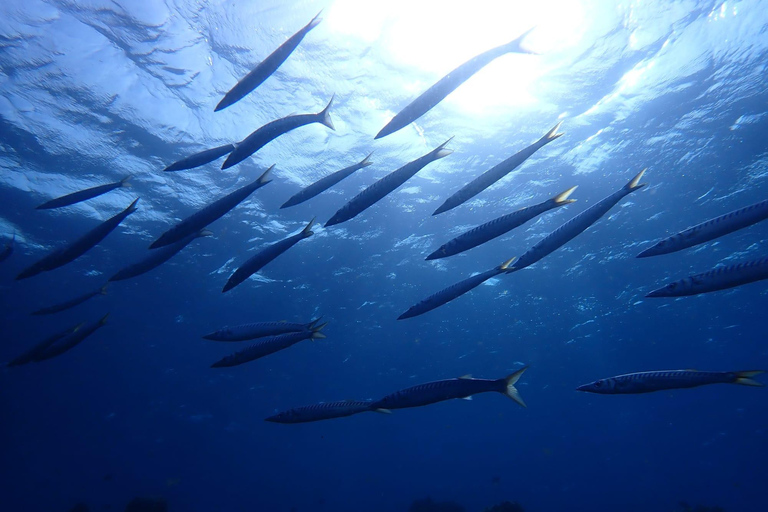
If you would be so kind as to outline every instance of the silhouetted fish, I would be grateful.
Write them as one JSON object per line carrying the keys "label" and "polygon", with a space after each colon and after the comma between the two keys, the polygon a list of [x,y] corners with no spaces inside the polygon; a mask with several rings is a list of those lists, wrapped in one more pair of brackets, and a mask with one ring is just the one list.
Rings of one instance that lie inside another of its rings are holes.
{"label": "silhouetted fish", "polygon": [[676,252],[720,237],[752,225],[768,218],[768,200],[762,201],[717,217],[696,225],[669,237],[661,240],[651,247],[641,252],[636,257],[640,258]]}
{"label": "silhouetted fish", "polygon": [[8,363],[8,366],[16,366],[30,363],[36,360],[39,354],[43,353],[46,349],[52,345],[58,340],[70,335],[80,329],[86,323],[84,322],[77,324],[77,325],[56,333],[51,336],[46,338],[37,344],[30,350]]}
{"label": "silhouetted fish", "polygon": [[104,194],[115,189],[123,187],[130,187],[128,180],[132,177],[128,176],[119,181],[82,190],[59,197],[48,201],[38,206],[37,209],[52,209],[72,205]]}
{"label": "silhouetted fish", "polygon": [[536,205],[522,208],[514,212],[497,218],[465,232],[446,243],[429,255],[425,260],[432,260],[446,257],[460,253],[480,245],[504,234],[549,210],[574,202],[576,201],[568,198],[576,187],[575,186],[549,199]]}
{"label": "silhouetted fish", "polygon": [[514,385],[528,368],[524,367],[507,377],[493,380],[485,379],[474,379],[469,376],[426,383],[404,389],[386,396],[374,402],[370,407],[388,410],[423,406],[442,401],[454,399],[467,399],[473,395],[486,392],[497,392],[505,395],[524,407],[527,407]]}
{"label": "silhouetted fish", "polygon": [[489,50],[476,56],[458,67],[445,76],[405,107],[388,122],[373,139],[379,139],[397,131],[419,118],[436,105],[459,86],[485,66],[500,56],[509,53],[533,53],[522,49],[520,45],[522,41],[533,29],[527,31],[511,42]]}
{"label": "silhouetted fish", "polygon": [[280,208],[285,208],[297,205],[314,197],[352,174],[356,171],[372,164],[369,160],[372,153],[358,163],[335,172],[306,187],[286,201]]}
{"label": "silhouetted fish", "polygon": [[603,216],[625,196],[645,186],[638,183],[646,170],[643,170],[621,189],[600,201],[577,215],[559,227],[536,244],[519,258],[506,272],[510,273],[520,270],[540,260],[565,244],[584,231]]}
{"label": "silhouetted fish", "polygon": [[447,303],[475,288],[489,279],[506,272],[514,259],[513,258],[496,267],[483,273],[477,274],[437,292],[411,307],[404,313],[399,316],[398,320],[405,319],[421,315]]}
{"label": "silhouetted fish", "polygon": [[671,283],[647,294],[646,297],[676,297],[693,295],[726,289],[761,280],[768,279],[768,257],[757,260],[726,266],[721,266],[707,272],[691,276]]}
{"label": "silhouetted fish", "polygon": [[57,340],[47,348],[36,354],[34,361],[38,362],[56,357],[68,351],[73,348],[84,340],[105,324],[109,314],[106,314],[98,321],[88,324]]}
{"label": "silhouetted fish", "polygon": [[10,257],[14,250],[15,236],[15,232],[13,237],[4,244],[3,248],[0,252],[0,262],[4,261]]}
{"label": "silhouetted fish", "polygon": [[309,339],[317,339],[326,338],[320,331],[328,324],[324,323],[309,330],[278,335],[265,338],[244,350],[235,353],[220,360],[212,365],[213,368],[220,367],[229,367],[239,365],[265,356],[287,348],[301,341]]}
{"label": "silhouetted fish", "polygon": [[260,322],[227,327],[206,335],[202,337],[209,340],[230,342],[241,341],[282,334],[310,330],[320,321],[320,317],[308,323],[284,322]]}
{"label": "silhouetted fish", "polygon": [[178,223],[160,236],[157,240],[150,245],[150,249],[159,248],[180,241],[190,235],[203,229],[227,213],[258,189],[270,182],[269,176],[274,166],[273,164],[255,181],[219,199]]}
{"label": "silhouetted fish", "polygon": [[24,279],[38,274],[45,271],[49,271],[62,266],[74,260],[95,246],[120,224],[126,217],[137,210],[136,205],[139,199],[137,198],[123,211],[102,223],[79,238],[74,242],[67,246],[56,250],[24,270],[16,278],[16,280]]}
{"label": "silhouetted fish", "polygon": [[226,169],[239,163],[255,153],[264,146],[278,137],[296,128],[313,123],[320,123],[334,131],[334,127],[329,110],[334,100],[333,96],[326,107],[320,112],[313,114],[302,114],[289,116],[270,122],[256,130],[243,140],[235,145],[235,149],[230,153],[220,169]]}
{"label": "silhouetted fish", "polygon": [[327,227],[344,222],[356,216],[399,187],[429,163],[451,154],[452,150],[444,149],[452,137],[429,153],[405,165],[372,184],[357,195],[335,213],[325,225]]}
{"label": "silhouetted fish", "polygon": [[143,274],[157,267],[171,258],[185,247],[192,241],[197,238],[202,237],[212,236],[213,233],[204,229],[188,235],[180,241],[164,246],[159,249],[150,251],[148,255],[139,261],[120,270],[109,279],[109,281],[117,281],[132,278]]}
{"label": "silhouetted fish", "polygon": [[384,413],[389,413],[390,411],[383,409],[371,409],[372,401],[366,401],[344,400],[346,401],[325,402],[292,409],[281,412],[265,419],[264,421],[287,424],[304,423],[350,416],[358,413],[370,411]]}
{"label": "silhouetted fish", "polygon": [[711,384],[724,383],[751,386],[764,386],[751,378],[764,372],[759,370],[749,371],[723,372],[714,372],[691,370],[668,370],[666,371],[656,371],[632,373],[598,380],[591,383],[579,386],[576,390],[601,394],[635,394],[674,389],[689,388]]}
{"label": "silhouetted fish", "polygon": [[219,102],[214,111],[216,112],[224,109],[240,100],[255,89],[275,72],[282,63],[288,58],[308,32],[322,21],[319,17],[319,12],[308,24],[292,36],[272,53],[268,56],[243,78],[230,90],[226,94],[223,99]]}
{"label": "silhouetted fish", "polygon": [[300,241],[313,235],[314,233],[311,229],[314,223],[313,218],[301,232],[269,245],[255,254],[239,267],[231,276],[223,288],[222,292],[226,292],[239,284]]}
{"label": "silhouetted fish", "polygon": [[31,313],[33,315],[48,315],[70,309],[86,301],[95,296],[107,294],[107,286],[106,284],[97,289],[62,303],[39,309]]}
{"label": "silhouetted fish", "polygon": [[563,135],[563,133],[556,133],[561,124],[559,123],[540,139],[536,142],[488,170],[467,184],[447,199],[433,214],[434,216],[452,209],[460,205],[481,192],[505,176],[521,164],[536,152],[540,148]]}
{"label": "silhouetted fish", "polygon": [[167,172],[185,170],[201,166],[213,161],[233,151],[234,149],[234,144],[228,144],[218,147],[202,151],[175,162],[167,166],[163,171]]}

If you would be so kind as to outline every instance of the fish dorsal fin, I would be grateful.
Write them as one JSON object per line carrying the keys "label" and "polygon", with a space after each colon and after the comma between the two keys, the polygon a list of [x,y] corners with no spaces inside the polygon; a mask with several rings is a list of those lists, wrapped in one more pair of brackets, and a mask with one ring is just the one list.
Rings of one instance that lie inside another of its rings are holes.
{"label": "fish dorsal fin", "polygon": [[470,379],[472,378],[472,374],[467,374],[460,376],[459,379]]}

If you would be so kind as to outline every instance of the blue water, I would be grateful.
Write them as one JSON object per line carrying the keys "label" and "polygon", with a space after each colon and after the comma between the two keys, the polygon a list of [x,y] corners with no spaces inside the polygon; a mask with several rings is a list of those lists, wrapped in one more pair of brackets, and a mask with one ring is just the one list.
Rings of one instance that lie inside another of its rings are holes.
{"label": "blue water", "polygon": [[[14,255],[0,265],[0,361],[7,362],[57,330],[110,313],[109,324],[74,349],[51,361],[0,370],[0,509],[11,511],[65,511],[82,501],[93,510],[122,510],[133,496],[163,496],[171,511],[405,512],[415,499],[453,501],[473,512],[510,499],[533,511],[678,511],[682,502],[735,510],[767,510],[768,401],[765,389],[721,385],[635,396],[600,396],[575,392],[577,385],[626,372],[683,368],[718,370],[768,369],[764,321],[768,292],[766,282],[684,299],[645,299],[643,295],[673,279],[768,255],[768,222],[680,253],[640,260],[633,257],[658,238],[767,197],[768,12],[759,0],[736,2],[471,2],[447,9],[442,3],[266,0],[253,2],[6,0],[0,6],[0,236],[17,236]],[[262,419],[285,409],[331,400],[372,399],[418,383],[464,375],[496,379],[530,364],[518,387],[528,409],[496,393],[418,408],[297,425],[269,424]],[[111,284],[109,294],[52,317],[32,317],[29,312],[95,289],[120,268],[141,257],[150,243],[179,219],[253,179],[275,162],[275,180],[211,227],[216,237],[197,240],[167,264],[139,278]],[[396,321],[398,315],[431,293],[521,253],[572,216],[618,189],[645,166],[647,188],[629,196],[574,241],[522,272],[493,279],[452,303],[415,319]],[[349,222],[316,232],[229,293],[220,293],[227,278],[254,250],[296,232],[314,216],[323,223],[362,188],[452,137],[453,154],[425,168],[399,190]],[[283,352],[235,368],[211,369],[210,364],[245,345],[204,341],[201,336],[226,325],[269,320],[307,321],[321,314],[328,323],[325,340],[305,341]],[[288,133],[231,170],[219,171],[220,161],[191,171],[161,174],[165,165],[200,150],[239,140],[268,121],[294,113],[318,112],[335,92],[334,132],[316,124]],[[534,25],[527,44],[540,55],[501,56],[417,122],[375,142],[372,136],[409,100],[471,56],[512,39]],[[553,211],[499,239],[448,260],[423,261],[432,250],[468,228],[576,185],[575,204]],[[92,251],[65,267],[20,282],[13,279],[23,268],[126,207],[138,195],[140,209]],[[512,174],[456,210],[432,218],[435,207],[469,180],[540,137],[560,120],[566,135],[543,148]],[[324,20],[270,79],[240,102],[215,115],[212,109],[234,82],[321,10]],[[309,202],[283,211],[278,207],[302,187],[373,152],[374,164]],[[37,211],[35,205],[66,193],[119,179],[132,173],[133,186],[63,210]]]}

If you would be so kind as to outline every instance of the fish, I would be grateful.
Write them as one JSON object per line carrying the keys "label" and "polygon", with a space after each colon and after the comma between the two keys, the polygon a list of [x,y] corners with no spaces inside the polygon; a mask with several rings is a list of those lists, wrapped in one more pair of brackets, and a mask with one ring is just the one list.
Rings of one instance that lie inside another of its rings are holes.
{"label": "fish", "polygon": [[504,394],[523,407],[527,407],[515,386],[518,380],[528,367],[526,366],[503,378],[497,379],[475,379],[468,376],[425,383],[394,392],[374,402],[370,407],[389,410],[416,407],[453,399],[466,399],[477,394],[487,392],[496,392]]}
{"label": "fish", "polygon": [[345,401],[328,402],[324,402],[307,406],[290,409],[269,417],[265,419],[265,421],[277,423],[292,424],[318,421],[349,416],[364,412],[372,411],[386,414],[391,412],[385,409],[371,409],[372,401],[343,400]]}
{"label": "fish", "polygon": [[230,327],[228,326],[203,336],[207,340],[230,342],[249,340],[263,337],[295,332],[310,330],[322,319],[318,318],[308,323],[284,322],[262,322],[239,325]]}
{"label": "fish", "polygon": [[7,241],[0,252],[0,262],[2,262],[9,258],[14,251],[15,241],[15,234],[14,232],[12,239]]}
{"label": "fish", "polygon": [[271,181],[270,174],[275,165],[272,165],[255,181],[219,199],[181,221],[168,230],[150,245],[150,249],[154,249],[178,242],[190,235],[198,232],[226,214],[254,192]]}
{"label": "fish", "polygon": [[163,169],[164,172],[170,172],[190,169],[202,166],[230,153],[234,150],[234,144],[227,144],[221,146],[199,152],[172,163]]}
{"label": "fish", "polygon": [[9,362],[7,366],[11,367],[30,363],[35,361],[39,354],[43,353],[46,349],[52,345],[57,341],[70,335],[79,330],[86,322],[82,322],[74,326],[58,332],[46,338],[34,346],[34,347],[18,357]]}
{"label": "fish", "polygon": [[645,297],[677,297],[694,295],[727,289],[762,280],[768,279],[768,258],[760,259],[727,266],[720,266],[707,272],[690,276],[668,284],[661,288],[649,292]]}
{"label": "fish", "polygon": [[550,142],[564,135],[564,133],[556,133],[563,122],[560,122],[536,142],[527,147],[498,164],[471,181],[447,199],[432,215],[437,215],[457,207],[478,194],[508,174],[524,162],[538,150]]}
{"label": "fish", "polygon": [[587,229],[604,215],[625,196],[642,188],[647,185],[638,183],[647,169],[643,169],[621,189],[588,208],[572,218],[548,235],[516,260],[514,265],[508,268],[506,272],[511,273],[530,266],[556,250]]}
{"label": "fish", "polygon": [[56,357],[70,350],[79,344],[95,332],[106,324],[109,313],[107,313],[99,320],[86,325],[67,335],[57,340],[47,348],[36,354],[34,361],[38,362]]}
{"label": "fish", "polygon": [[309,23],[292,36],[262,61],[244,77],[237,82],[225,95],[215,108],[213,112],[217,112],[230,106],[238,101],[254,90],[273,74],[291,54],[296,48],[309,31],[315,27],[323,20],[319,17],[321,13],[318,13]]}
{"label": "fish", "polygon": [[253,345],[245,349],[223,358],[212,365],[211,368],[228,367],[235,366],[258,359],[271,354],[285,349],[301,341],[309,339],[322,339],[326,337],[321,331],[328,323],[324,323],[307,330],[277,335],[264,338]]}
{"label": "fish", "polygon": [[314,233],[311,229],[315,221],[314,217],[305,227],[303,230],[296,234],[269,245],[252,256],[235,271],[229,278],[222,291],[224,293],[230,290],[244,281],[253,274],[257,272],[270,262],[300,241],[313,235]]}
{"label": "fish", "polygon": [[641,258],[672,253],[707,242],[752,225],[768,218],[768,199],[730,212],[691,227],[659,241],[651,247],[639,253],[636,257]]}
{"label": "fish", "polygon": [[401,320],[418,316],[428,312],[453,300],[475,288],[489,279],[501,274],[505,273],[515,259],[514,257],[498,266],[485,272],[477,274],[437,292],[411,307],[397,318]]}
{"label": "fish", "polygon": [[286,208],[300,204],[316,196],[349,176],[358,170],[371,165],[374,163],[370,161],[371,153],[358,163],[335,172],[306,187],[287,200],[280,208]]}
{"label": "fish", "polygon": [[465,232],[449,241],[427,256],[425,260],[431,260],[443,258],[463,252],[487,242],[504,234],[518,227],[549,210],[575,202],[575,199],[567,199],[577,187],[575,186],[547,200],[532,206],[525,207],[506,215],[497,218]]}
{"label": "fish", "polygon": [[382,138],[403,128],[424,115],[458,87],[488,64],[500,56],[509,53],[525,53],[530,54],[534,52],[522,49],[521,44],[523,39],[534,29],[530,29],[511,42],[491,49],[472,58],[449,73],[411,102],[392,118],[377,134],[374,139]]}
{"label": "fish", "polygon": [[121,188],[126,188],[131,186],[129,182],[132,176],[128,176],[116,182],[97,186],[71,193],[48,201],[35,208],[40,210],[47,209],[53,209],[68,206],[94,198],[116,189]]}
{"label": "fish", "polygon": [[380,200],[403,184],[425,166],[434,161],[450,155],[453,151],[444,147],[454,138],[452,137],[427,154],[408,163],[372,184],[354,197],[333,215],[325,225],[327,227],[344,222],[353,218]]}
{"label": "fish", "polygon": [[31,313],[33,315],[47,315],[52,314],[70,309],[96,296],[107,294],[107,284],[105,284],[97,289],[64,302],[47,307],[39,309]]}
{"label": "fish", "polygon": [[109,278],[110,282],[128,279],[141,275],[150,271],[167,261],[179,252],[196,238],[212,236],[213,232],[203,229],[194,233],[188,235],[184,238],[174,243],[162,247],[156,250],[150,251],[148,255],[137,262],[123,268]]}
{"label": "fish", "polygon": [[253,132],[247,137],[235,145],[235,149],[231,152],[222,165],[221,170],[229,168],[239,163],[252,155],[268,143],[280,136],[292,130],[308,124],[319,123],[335,131],[329,110],[334,100],[334,95],[323,110],[317,113],[292,115],[272,121]]}
{"label": "fish", "polygon": [[595,381],[575,388],[579,391],[601,394],[638,394],[666,390],[697,387],[703,385],[723,383],[751,386],[764,386],[751,378],[764,372],[760,370],[728,372],[717,372],[690,370],[663,370],[625,374]]}
{"label": "fish", "polygon": [[127,217],[137,210],[136,204],[140,198],[136,198],[128,207],[121,212],[100,224],[67,246],[60,248],[47,255],[24,270],[16,276],[16,280],[22,280],[36,275],[43,272],[55,269],[75,260],[100,242],[112,231]]}

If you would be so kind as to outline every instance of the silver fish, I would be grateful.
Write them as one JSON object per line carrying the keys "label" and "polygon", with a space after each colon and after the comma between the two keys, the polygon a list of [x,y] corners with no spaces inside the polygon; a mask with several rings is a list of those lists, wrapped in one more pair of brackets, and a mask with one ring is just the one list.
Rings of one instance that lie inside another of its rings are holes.
{"label": "silver fish", "polygon": [[39,309],[31,313],[33,315],[47,315],[52,314],[70,309],[96,296],[107,294],[107,284],[105,284],[97,289],[64,302]]}
{"label": "silver fish", "polygon": [[724,383],[751,386],[764,386],[751,378],[764,372],[759,370],[753,371],[719,372],[712,372],[692,370],[666,370],[634,373],[626,374],[599,380],[579,386],[576,390],[601,394],[635,394],[674,389],[689,388],[711,384]]}
{"label": "silver fish", "polygon": [[676,297],[694,295],[726,289],[761,280],[768,279],[768,258],[761,259],[728,266],[721,266],[707,272],[694,275],[666,285],[647,294],[646,297]]}
{"label": "silver fish", "polygon": [[242,341],[254,339],[263,337],[302,331],[311,330],[322,318],[318,318],[308,323],[284,322],[260,322],[240,325],[224,328],[203,336],[204,339],[229,342]]}
{"label": "silver fish", "polygon": [[38,209],[52,209],[67,206],[88,200],[92,198],[97,197],[115,189],[120,188],[130,187],[129,179],[132,177],[128,176],[117,182],[97,186],[71,193],[48,201],[36,207]]}
{"label": "silver fish", "polygon": [[289,424],[304,423],[343,417],[347,417],[352,415],[370,411],[384,413],[390,413],[385,409],[371,409],[372,401],[366,401],[344,400],[346,401],[325,402],[287,410],[272,416],[265,419],[265,421],[278,423]]}
{"label": "silver fish", "polygon": [[74,326],[54,334],[37,343],[34,347],[15,359],[8,363],[8,367],[21,365],[30,363],[36,360],[40,354],[41,354],[57,341],[70,335],[77,331],[85,325],[85,321]]}
{"label": "silver fish", "polygon": [[179,252],[196,238],[212,236],[213,232],[203,229],[189,235],[177,242],[164,246],[159,249],[150,251],[149,254],[134,264],[126,266],[109,278],[109,282],[129,279],[144,274],[157,267],[171,258]]}
{"label": "silver fish", "polygon": [[328,323],[324,323],[308,330],[272,336],[262,339],[256,343],[245,349],[223,358],[215,363],[211,367],[213,368],[234,366],[246,363],[285,349],[299,342],[309,339],[321,339],[326,337],[320,332]]}
{"label": "silver fish", "polygon": [[372,165],[372,162],[370,161],[371,153],[358,163],[335,172],[325,177],[303,189],[299,192],[290,198],[280,207],[281,209],[297,205],[314,197],[331,187],[360,169]]}
{"label": "silver fish", "polygon": [[218,147],[202,151],[189,156],[175,162],[167,166],[163,171],[166,172],[171,172],[185,170],[195,168],[211,162],[233,151],[234,149],[234,144],[228,144]]}
{"label": "silver fish", "polygon": [[106,314],[99,320],[76,330],[70,334],[58,339],[51,345],[35,355],[34,361],[38,362],[56,357],[70,350],[82,342],[100,328],[105,325],[109,314]]}

